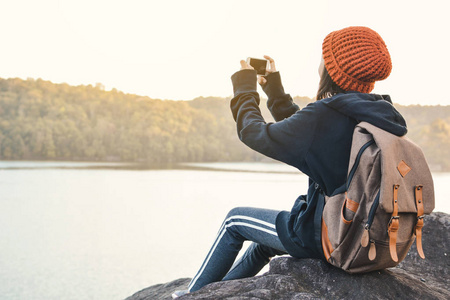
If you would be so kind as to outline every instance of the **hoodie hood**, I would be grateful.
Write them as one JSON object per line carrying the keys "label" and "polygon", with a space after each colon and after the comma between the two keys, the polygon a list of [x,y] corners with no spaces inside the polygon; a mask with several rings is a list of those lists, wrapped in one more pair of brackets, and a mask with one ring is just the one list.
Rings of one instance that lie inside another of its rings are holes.
{"label": "hoodie hood", "polygon": [[347,92],[338,94],[332,97],[321,100],[323,103],[332,108],[347,116],[355,119],[359,122],[365,121],[386,131],[399,136],[404,136],[407,132],[407,127],[404,119],[399,112],[395,109],[389,96],[385,95],[370,94],[355,92]]}

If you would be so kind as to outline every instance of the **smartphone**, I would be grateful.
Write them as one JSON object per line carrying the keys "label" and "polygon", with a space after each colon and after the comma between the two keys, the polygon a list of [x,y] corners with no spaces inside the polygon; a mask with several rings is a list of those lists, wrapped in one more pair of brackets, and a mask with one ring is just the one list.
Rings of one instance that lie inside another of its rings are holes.
{"label": "smartphone", "polygon": [[257,72],[258,75],[266,75],[267,60],[265,59],[260,59],[248,57],[247,59],[247,63],[253,67]]}

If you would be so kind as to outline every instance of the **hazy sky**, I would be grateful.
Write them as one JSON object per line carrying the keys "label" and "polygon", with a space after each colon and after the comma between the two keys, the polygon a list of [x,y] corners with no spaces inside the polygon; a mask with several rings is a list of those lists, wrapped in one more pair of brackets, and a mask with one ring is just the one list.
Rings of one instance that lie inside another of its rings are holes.
{"label": "hazy sky", "polygon": [[449,58],[450,2],[446,0],[410,1],[383,0],[373,1],[295,0],[291,1],[203,0],[122,0],[0,0],[0,25],[2,29],[0,53],[0,77],[40,78],[58,83],[65,82],[73,85],[102,83],[108,89],[115,88],[122,91],[161,99],[188,100],[200,96],[232,96],[230,76],[240,68],[239,61],[249,56],[261,57],[265,54],[274,57],[281,74],[286,91],[293,95],[314,96],[318,85],[318,67],[320,60],[322,39],[331,31],[354,25],[368,26],[377,31],[386,42],[393,61],[393,71],[388,79],[376,85],[374,92],[391,94],[393,101],[402,104],[435,104],[450,105],[450,97],[448,92],[450,63]]}

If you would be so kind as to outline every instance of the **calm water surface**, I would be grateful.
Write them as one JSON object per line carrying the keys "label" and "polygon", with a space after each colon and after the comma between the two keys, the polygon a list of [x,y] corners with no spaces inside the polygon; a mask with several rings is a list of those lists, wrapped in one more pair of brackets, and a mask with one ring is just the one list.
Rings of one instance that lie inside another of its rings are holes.
{"label": "calm water surface", "polygon": [[[307,178],[288,166],[273,164],[206,164],[191,165],[179,170],[134,170],[120,169],[118,164],[23,162],[0,162],[0,298],[9,300],[16,299],[122,299],[145,287],[183,277],[192,277],[205,255],[226,213],[235,206],[253,206],[289,210],[297,196],[307,190]],[[437,195],[436,211],[450,212],[448,201],[450,195],[446,186],[450,181],[450,173],[435,173],[434,177]]]}

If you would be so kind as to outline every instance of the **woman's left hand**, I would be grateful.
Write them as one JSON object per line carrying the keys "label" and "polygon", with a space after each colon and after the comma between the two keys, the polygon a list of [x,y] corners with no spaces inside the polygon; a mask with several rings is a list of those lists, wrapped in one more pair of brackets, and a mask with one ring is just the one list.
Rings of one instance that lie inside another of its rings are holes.
{"label": "woman's left hand", "polygon": [[241,70],[248,69],[252,70],[255,69],[244,60],[241,60],[240,62],[241,66]]}

